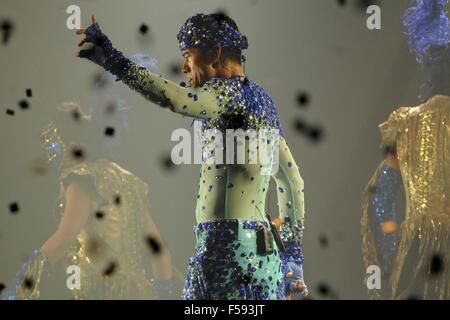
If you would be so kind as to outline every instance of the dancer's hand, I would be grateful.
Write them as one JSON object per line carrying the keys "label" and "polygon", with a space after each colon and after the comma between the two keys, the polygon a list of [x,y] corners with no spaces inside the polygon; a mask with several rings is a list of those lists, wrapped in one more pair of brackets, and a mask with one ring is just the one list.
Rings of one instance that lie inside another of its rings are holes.
{"label": "dancer's hand", "polygon": [[308,291],[306,286],[303,280],[303,272],[302,267],[298,265],[294,262],[287,262],[287,271],[285,275],[286,300],[291,300],[294,295],[299,295],[303,298],[308,298]]}
{"label": "dancer's hand", "polygon": [[87,43],[91,44],[92,46],[88,48],[79,50],[75,56],[82,58],[86,58],[97,64],[101,65],[105,62],[106,56],[105,49],[111,44],[107,36],[103,34],[97,22],[94,14],[93,13],[91,18],[92,24],[88,28],[84,29],[77,29],[76,32],[77,35],[86,35],[77,46],[80,47]]}

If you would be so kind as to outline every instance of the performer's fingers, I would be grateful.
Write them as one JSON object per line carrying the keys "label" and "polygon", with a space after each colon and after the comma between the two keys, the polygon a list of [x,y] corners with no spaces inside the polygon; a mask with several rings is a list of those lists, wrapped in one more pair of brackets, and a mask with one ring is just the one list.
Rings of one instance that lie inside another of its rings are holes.
{"label": "performer's fingers", "polygon": [[96,22],[95,14],[93,13],[91,17],[92,21],[92,24],[95,24]]}
{"label": "performer's fingers", "polygon": [[80,50],[78,53],[78,57],[82,58],[86,58],[89,57],[89,56],[91,52],[91,50],[89,49],[83,49],[85,50]]}
{"label": "performer's fingers", "polygon": [[80,29],[78,29],[76,30],[76,34],[85,34],[86,33],[86,29],[82,28]]}
{"label": "performer's fingers", "polygon": [[84,39],[78,44],[78,47],[80,47],[84,45],[87,41],[88,40]]}

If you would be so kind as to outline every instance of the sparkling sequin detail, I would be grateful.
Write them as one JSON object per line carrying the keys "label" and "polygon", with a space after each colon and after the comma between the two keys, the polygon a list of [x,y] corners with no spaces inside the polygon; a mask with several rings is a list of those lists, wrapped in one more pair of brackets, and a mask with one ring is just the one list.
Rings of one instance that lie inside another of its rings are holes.
{"label": "sparkling sequin detail", "polygon": [[394,169],[388,165],[384,165],[381,169],[379,177],[376,186],[373,186],[372,209],[375,214],[374,220],[374,234],[378,249],[378,253],[380,261],[383,267],[384,272],[389,273],[391,272],[397,245],[397,240],[398,236],[397,232],[385,233],[382,229],[382,224],[387,221],[397,221],[396,212],[396,204],[395,200],[402,183],[401,175],[399,170]]}
{"label": "sparkling sequin detail", "polygon": [[180,49],[183,50],[191,48],[210,48],[215,45],[219,45],[225,48],[243,50],[248,48],[248,42],[246,36],[240,34],[240,33],[227,23],[225,19],[220,19],[220,16],[215,16],[211,14],[207,15],[203,14],[196,14],[189,18],[186,21],[181,28],[177,36]]}
{"label": "sparkling sequin detail", "polygon": [[230,300],[255,299],[259,300],[276,299],[284,299],[284,287],[280,259],[278,252],[265,256],[256,255],[256,227],[265,222],[230,219],[203,222],[194,227],[197,239],[196,254],[190,258],[187,276],[183,293],[183,298],[188,300],[195,299],[223,299]]}

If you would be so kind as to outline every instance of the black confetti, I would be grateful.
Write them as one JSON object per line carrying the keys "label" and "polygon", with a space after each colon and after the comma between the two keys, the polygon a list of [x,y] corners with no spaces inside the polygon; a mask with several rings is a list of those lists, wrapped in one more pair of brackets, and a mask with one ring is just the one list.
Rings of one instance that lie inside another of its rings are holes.
{"label": "black confetti", "polygon": [[103,276],[108,277],[110,276],[116,271],[117,267],[117,263],[115,262],[110,262],[106,269],[103,272]]}
{"label": "black confetti", "polygon": [[100,211],[98,211],[95,213],[95,217],[100,220],[104,218],[104,213]]}
{"label": "black confetti", "polygon": [[14,110],[8,109],[6,110],[6,114],[10,116],[14,116],[15,112]]}
{"label": "black confetti", "polygon": [[115,133],[115,129],[112,127],[106,127],[104,133],[107,136],[113,136]]}
{"label": "black confetti", "polygon": [[71,114],[72,114],[72,116],[73,120],[78,121],[80,120],[81,116],[80,112],[77,110],[73,110]]}
{"label": "black confetti", "polygon": [[142,23],[139,28],[139,32],[143,35],[147,34],[149,30],[149,28],[147,24],[143,23]]}
{"label": "black confetti", "polygon": [[121,199],[120,195],[115,195],[114,198],[114,202],[116,206],[120,206],[121,204]]}
{"label": "black confetti", "polygon": [[174,76],[179,76],[181,73],[181,68],[179,64],[175,63],[174,63],[170,65],[170,73]]}
{"label": "black confetti", "polygon": [[345,6],[347,4],[346,0],[337,0],[338,5],[343,6]]}
{"label": "black confetti", "polygon": [[308,135],[311,141],[318,142],[322,139],[323,135],[322,129],[318,127],[311,127],[310,129],[309,127]]}
{"label": "black confetti", "polygon": [[161,244],[153,237],[149,236],[146,238],[146,242],[148,246],[153,254],[157,254],[161,252]]}
{"label": "black confetti", "polygon": [[219,9],[215,11],[215,19],[220,23],[226,20],[226,19],[228,15],[225,10],[221,9]]}
{"label": "black confetti", "polygon": [[418,296],[414,295],[410,295],[405,299],[408,300],[420,300],[420,298]]}
{"label": "black confetti", "polygon": [[27,90],[26,88],[26,96],[28,97],[32,97],[32,89],[28,88]]}
{"label": "black confetti", "polygon": [[296,99],[298,104],[300,107],[304,107],[308,106],[310,102],[310,98],[308,94],[304,92],[298,94]]}
{"label": "black confetti", "polygon": [[8,43],[11,36],[12,32],[14,28],[13,24],[10,20],[6,20],[6,19],[1,22],[2,38],[2,42],[5,46]]}
{"label": "black confetti", "polygon": [[323,234],[319,236],[319,242],[320,246],[324,248],[328,247],[329,244],[328,239],[326,236],[326,235]]}
{"label": "black confetti", "polygon": [[443,262],[442,257],[438,254],[434,254],[436,255],[433,255],[430,261],[429,268],[429,274],[432,276],[436,276],[440,274],[443,270]]}
{"label": "black confetti", "polygon": [[9,209],[11,213],[15,214],[19,212],[19,206],[17,202],[14,202],[9,205]]}
{"label": "black confetti", "polygon": [[294,128],[298,131],[302,133],[304,133],[305,132],[307,128],[307,124],[301,119],[296,119],[294,123]]}
{"label": "black confetti", "polygon": [[3,283],[0,283],[0,295],[2,292],[6,287]]}
{"label": "black confetti", "polygon": [[180,82],[180,86],[182,87],[186,87],[186,83],[184,82]]}
{"label": "black confetti", "polygon": [[22,110],[25,110],[29,108],[29,103],[25,100],[20,100],[18,104]]}
{"label": "black confetti", "polygon": [[162,158],[162,166],[167,170],[172,170],[176,168],[176,166],[173,162],[170,156],[165,156],[167,157]]}
{"label": "black confetti", "polygon": [[329,287],[325,284],[319,284],[317,290],[320,295],[324,296],[328,296],[330,292],[330,291]]}
{"label": "black confetti", "polygon": [[27,277],[25,278],[24,279],[22,285],[25,289],[30,290],[32,290],[34,286],[34,281],[31,277]]}
{"label": "black confetti", "polygon": [[85,158],[85,154],[84,151],[81,146],[72,146],[71,151],[71,153],[70,153],[73,159],[79,161],[83,160]]}
{"label": "black confetti", "polygon": [[354,4],[357,10],[365,14],[367,13],[367,8],[372,5],[379,5],[379,1],[377,0],[355,0],[355,2]]}

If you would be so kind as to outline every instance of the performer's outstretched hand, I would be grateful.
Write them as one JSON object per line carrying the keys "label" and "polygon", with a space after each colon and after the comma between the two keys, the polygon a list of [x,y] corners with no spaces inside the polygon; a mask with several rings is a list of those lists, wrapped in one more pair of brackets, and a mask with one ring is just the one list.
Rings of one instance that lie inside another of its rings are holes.
{"label": "performer's outstretched hand", "polygon": [[116,50],[109,39],[101,30],[97,22],[94,14],[92,14],[92,24],[86,29],[80,29],[76,30],[76,34],[82,34],[86,37],[77,45],[81,48],[84,44],[88,44],[92,45],[88,48],[83,49],[78,52],[76,56],[81,58],[85,58],[104,68],[106,70],[117,76],[117,80],[120,80],[126,69],[129,62],[120,51]]}
{"label": "performer's outstretched hand", "polygon": [[76,55],[76,56],[81,58],[85,58],[99,65],[103,65],[106,59],[108,47],[111,47],[111,43],[108,38],[101,30],[97,22],[94,14],[92,14],[92,24],[86,29],[77,29],[75,34],[84,34],[85,38],[78,44],[78,47],[82,47],[86,43],[92,44],[92,46],[88,48],[79,50]]}

